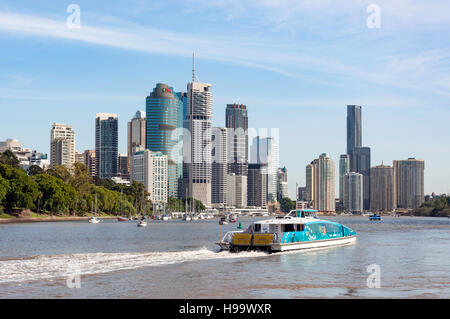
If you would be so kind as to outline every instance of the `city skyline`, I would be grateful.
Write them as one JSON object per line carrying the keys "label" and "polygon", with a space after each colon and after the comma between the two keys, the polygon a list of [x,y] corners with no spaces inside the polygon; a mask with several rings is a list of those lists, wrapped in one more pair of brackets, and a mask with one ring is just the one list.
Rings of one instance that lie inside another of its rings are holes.
{"label": "city skyline", "polygon": [[[372,72],[381,62],[374,62],[362,83],[354,83],[361,77],[362,65],[374,57],[368,50],[360,51],[362,63],[354,70],[348,67],[351,57],[345,58],[338,53],[346,44],[327,43],[333,52],[337,53],[333,71],[328,73],[316,63],[312,63],[307,73],[301,77],[301,59],[293,61],[293,70],[287,70],[285,62],[274,62],[279,53],[270,49],[272,57],[257,55],[252,66],[247,58],[261,42],[249,44],[239,58],[228,51],[218,54],[228,40],[211,52],[204,49],[194,41],[201,28],[195,24],[191,35],[183,34],[192,44],[179,54],[169,53],[166,46],[161,52],[135,49],[127,41],[121,49],[116,45],[83,40],[84,32],[100,24],[127,24],[117,21],[103,19],[108,15],[117,15],[117,6],[102,14],[93,5],[81,1],[82,25],[79,33],[80,39],[70,38],[65,31],[51,36],[39,27],[33,33],[23,27],[24,18],[39,26],[60,21],[63,26],[68,15],[65,6],[42,3],[29,6],[27,11],[21,3],[0,8],[0,36],[8,50],[1,53],[3,74],[0,80],[0,107],[3,115],[0,121],[0,139],[17,138],[24,146],[49,154],[48,128],[55,122],[71,125],[76,133],[76,149],[81,152],[94,147],[92,120],[99,111],[119,114],[119,152],[126,153],[126,125],[136,110],[145,109],[145,98],[157,82],[170,83],[176,91],[184,90],[190,74],[190,55],[196,51],[200,79],[212,84],[214,90],[212,126],[224,126],[225,105],[237,102],[245,104],[250,112],[249,127],[264,128],[280,128],[280,167],[286,166],[289,170],[289,196],[295,198],[295,182],[304,187],[305,179],[304,166],[319,153],[327,152],[336,164],[345,150],[345,107],[350,104],[361,105],[364,119],[363,131],[364,145],[371,146],[371,167],[384,163],[391,166],[394,160],[404,160],[411,157],[425,160],[427,164],[425,172],[425,193],[448,193],[450,176],[449,168],[450,149],[446,142],[449,132],[445,124],[450,115],[448,91],[441,73],[435,81],[420,81],[414,76],[406,76],[416,65],[429,75],[438,66],[445,68],[446,52],[437,50],[438,46],[431,39],[422,53],[414,44],[412,32],[407,34],[405,51],[401,52],[391,43],[375,52],[393,58],[384,64],[394,69],[386,79]],[[383,4],[382,8],[388,13],[380,30],[369,30],[365,25],[365,7],[361,4],[351,21],[361,21],[353,40],[363,35],[368,37],[364,44],[379,38],[385,45],[389,33],[404,31],[404,25],[391,26],[395,12],[393,5]],[[287,53],[291,59],[299,43],[306,44],[307,40],[291,34],[279,40],[298,40]],[[297,26],[296,32],[307,31],[318,25],[313,13],[306,9],[302,16],[307,16],[314,23],[310,26]],[[305,57],[325,58],[324,54],[315,55],[311,46],[306,45]],[[416,23],[422,25],[427,21],[415,11],[411,11]],[[141,20],[127,15],[124,19],[130,20],[141,26],[152,27]],[[349,76],[354,80],[331,85],[334,79],[341,80]],[[431,4],[425,5],[434,16],[440,14]],[[168,38],[176,32],[175,27],[160,36]],[[322,129],[301,138],[302,132],[312,132],[319,124]],[[231,19],[242,27],[243,20],[238,15]],[[26,127],[20,127],[15,124],[19,119],[27,123]],[[179,23],[191,16],[182,12]],[[414,1],[416,5],[402,10],[414,10],[421,7]],[[135,32],[135,28],[129,25],[124,30]],[[218,34],[233,36],[223,31],[219,29]],[[333,17],[333,13],[327,10],[323,14]],[[436,57],[436,64],[430,65],[432,57]],[[281,34],[274,30],[270,38]],[[436,30],[437,26],[431,22],[430,29]],[[329,40],[323,37],[312,43]],[[341,88],[350,83],[351,90]],[[348,16],[339,10],[336,15]],[[165,5],[161,5],[157,12],[163,11]],[[335,32],[345,32],[343,26]],[[237,71],[242,79],[235,79]],[[17,114],[18,109],[24,110],[23,114]],[[418,37],[431,30],[424,30]],[[95,14],[104,17],[96,19]]]}

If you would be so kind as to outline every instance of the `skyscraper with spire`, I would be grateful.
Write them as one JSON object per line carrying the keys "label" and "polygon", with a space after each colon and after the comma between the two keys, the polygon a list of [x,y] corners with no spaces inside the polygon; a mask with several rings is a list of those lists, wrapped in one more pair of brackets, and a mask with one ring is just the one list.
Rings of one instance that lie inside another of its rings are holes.
{"label": "skyscraper with spire", "polygon": [[212,147],[211,143],[212,135],[212,95],[211,84],[200,82],[195,73],[195,57],[193,54],[193,61],[192,82],[188,83],[187,88],[187,105],[186,116],[184,121],[183,154],[184,163],[183,168],[183,179],[184,177],[183,189],[185,197],[191,197],[201,201],[207,206],[211,206],[211,194],[212,160],[211,155]]}

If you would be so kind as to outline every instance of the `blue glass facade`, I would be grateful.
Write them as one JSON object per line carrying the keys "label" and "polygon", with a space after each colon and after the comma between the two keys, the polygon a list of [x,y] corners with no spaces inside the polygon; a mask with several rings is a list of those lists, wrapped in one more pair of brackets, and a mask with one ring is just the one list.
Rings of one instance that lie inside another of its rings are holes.
{"label": "blue glass facade", "polygon": [[160,152],[168,157],[168,195],[171,197],[181,198],[182,194],[182,133],[183,107],[182,94],[174,92],[172,87],[165,84],[158,83],[151,94],[146,99],[146,113],[147,117],[146,126],[146,148],[154,152]]}

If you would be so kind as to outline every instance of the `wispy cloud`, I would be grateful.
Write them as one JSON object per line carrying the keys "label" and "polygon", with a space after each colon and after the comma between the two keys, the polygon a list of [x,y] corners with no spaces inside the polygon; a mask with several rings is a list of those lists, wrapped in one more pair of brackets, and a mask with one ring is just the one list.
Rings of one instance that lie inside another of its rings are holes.
{"label": "wispy cloud", "polygon": [[[134,50],[157,54],[165,54],[183,56],[189,56],[194,52],[198,52],[201,58],[242,65],[326,85],[339,86],[335,78],[360,80],[387,86],[409,89],[436,94],[449,95],[446,73],[441,71],[449,68],[450,49],[446,48],[435,50],[418,50],[411,52],[383,51],[384,44],[382,40],[378,43],[366,43],[368,48],[362,48],[361,44],[356,44],[347,51],[343,50],[349,42],[340,45],[325,43],[310,45],[310,41],[266,38],[259,36],[229,36],[226,32],[219,34],[200,34],[173,32],[116,20],[109,26],[82,25],[80,29],[69,29],[64,21],[39,16],[0,11],[0,32],[77,41],[127,50]],[[251,1],[252,5],[275,12],[285,10],[290,7],[290,11],[307,10],[316,13],[323,8],[330,15],[330,0],[296,2],[292,0],[284,0],[279,2],[263,1],[257,3]],[[217,1],[212,5],[227,7],[233,0]],[[415,6],[409,10],[414,13],[424,6],[410,0]],[[335,5],[340,4],[356,8],[347,1],[339,0]],[[397,7],[385,4],[395,12]]]}

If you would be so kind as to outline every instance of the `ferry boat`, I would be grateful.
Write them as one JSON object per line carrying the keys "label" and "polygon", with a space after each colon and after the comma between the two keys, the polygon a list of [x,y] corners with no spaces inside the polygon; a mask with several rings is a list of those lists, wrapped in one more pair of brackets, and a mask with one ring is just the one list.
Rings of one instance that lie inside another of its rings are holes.
{"label": "ferry boat", "polygon": [[285,216],[272,219],[253,222],[245,231],[234,231],[226,233],[222,239],[218,244],[222,250],[228,250],[234,252],[245,250],[262,250],[270,252],[276,252],[317,248],[350,244],[356,241],[356,232],[349,228],[338,223],[319,219],[315,210],[305,209],[307,210],[294,210]]}
{"label": "ferry boat", "polygon": [[380,221],[382,220],[381,216],[375,213],[376,214],[373,214],[369,216],[369,220],[374,221]]}

